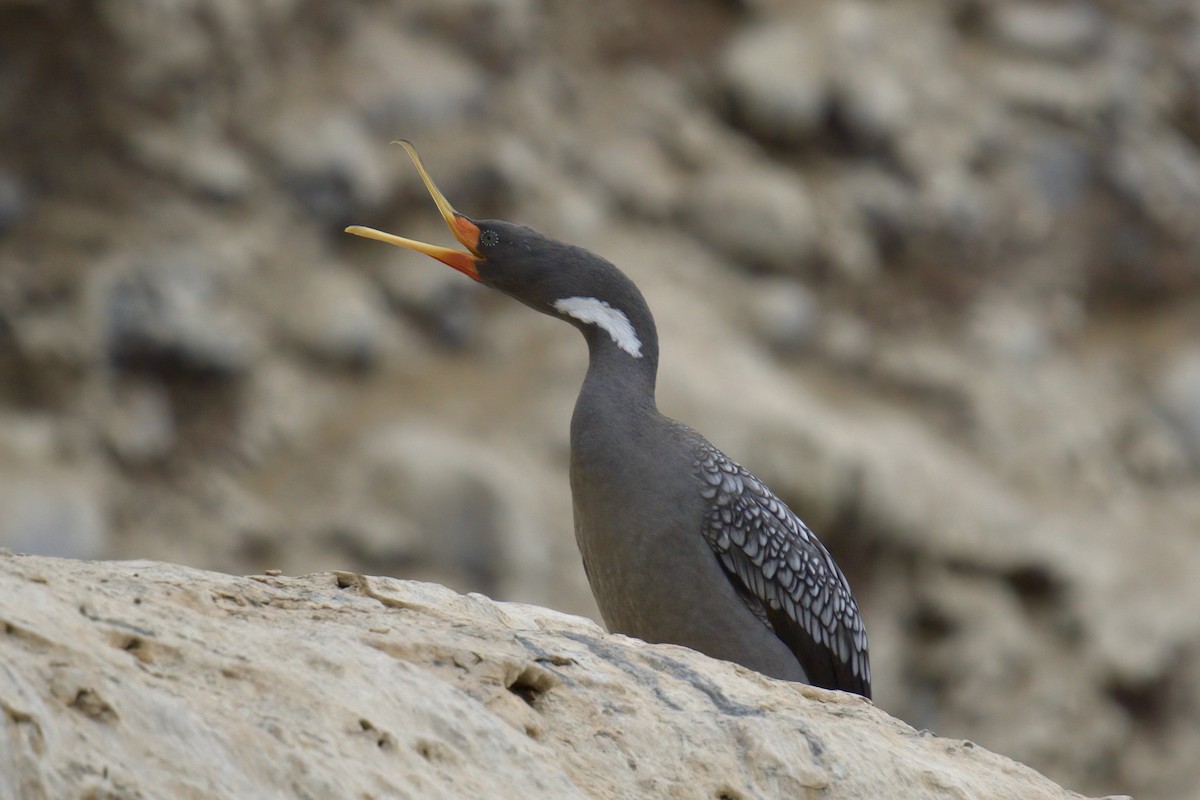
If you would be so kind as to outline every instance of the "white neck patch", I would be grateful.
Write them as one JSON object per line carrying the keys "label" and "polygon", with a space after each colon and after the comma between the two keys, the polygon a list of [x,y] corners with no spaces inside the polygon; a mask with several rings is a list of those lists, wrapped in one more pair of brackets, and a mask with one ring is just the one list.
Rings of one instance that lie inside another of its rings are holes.
{"label": "white neck patch", "polygon": [[572,297],[557,300],[554,305],[555,309],[562,313],[569,315],[583,322],[597,325],[608,332],[617,346],[635,358],[642,358],[641,349],[642,345],[629,319],[621,310],[614,308],[604,301],[591,297]]}

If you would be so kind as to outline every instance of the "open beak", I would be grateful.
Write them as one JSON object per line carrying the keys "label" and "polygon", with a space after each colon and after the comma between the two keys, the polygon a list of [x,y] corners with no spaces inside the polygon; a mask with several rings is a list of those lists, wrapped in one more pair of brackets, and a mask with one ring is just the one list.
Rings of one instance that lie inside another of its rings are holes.
{"label": "open beak", "polygon": [[347,233],[376,240],[419,252],[434,258],[478,281],[477,262],[483,260],[478,250],[479,228],[465,216],[456,211],[430,178],[412,144],[406,140],[395,142],[403,146],[414,163],[426,187],[455,238],[471,252],[467,253],[398,236],[363,226],[351,226],[344,229]]}

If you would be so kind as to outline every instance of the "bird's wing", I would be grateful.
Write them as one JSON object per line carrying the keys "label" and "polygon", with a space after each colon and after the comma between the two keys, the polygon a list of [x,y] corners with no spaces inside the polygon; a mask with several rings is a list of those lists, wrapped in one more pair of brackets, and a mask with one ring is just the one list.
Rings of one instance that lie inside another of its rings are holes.
{"label": "bird's wing", "polygon": [[866,632],[857,605],[844,575],[812,531],[758,479],[707,442],[701,442],[697,467],[710,508],[703,532],[723,567],[752,609],[792,649],[812,684],[871,696],[871,681]]}

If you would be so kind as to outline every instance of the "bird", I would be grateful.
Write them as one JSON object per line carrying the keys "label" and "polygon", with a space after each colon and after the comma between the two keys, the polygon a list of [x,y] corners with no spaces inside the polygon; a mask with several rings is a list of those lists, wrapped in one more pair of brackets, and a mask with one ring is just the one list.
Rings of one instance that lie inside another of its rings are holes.
{"label": "bird", "polygon": [[417,241],[363,226],[349,226],[345,232],[426,254],[480,283],[580,330],[586,340],[590,360],[570,423],[570,477],[576,539],[589,585],[608,630],[651,642],[677,644],[779,679],[871,696],[871,676],[866,628],[846,577],[812,530],[765,484],[691,428],[661,413],[654,398],[660,352],[655,322],[642,292],[622,271],[601,256],[509,221],[472,219],[456,211],[430,177],[411,141],[400,140],[450,231],[467,252]]}

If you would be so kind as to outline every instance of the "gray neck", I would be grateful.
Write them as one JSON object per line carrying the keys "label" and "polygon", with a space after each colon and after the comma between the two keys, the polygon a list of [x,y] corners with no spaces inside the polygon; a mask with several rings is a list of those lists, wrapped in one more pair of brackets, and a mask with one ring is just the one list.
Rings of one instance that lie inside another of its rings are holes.
{"label": "gray neck", "polygon": [[571,427],[572,447],[580,447],[591,433],[608,438],[628,431],[639,422],[658,414],[655,399],[655,390],[658,361],[658,341],[653,321],[647,312],[630,316],[642,345],[640,358],[635,357],[615,344],[607,332],[593,325],[580,325],[589,346],[589,367],[577,401]]}

